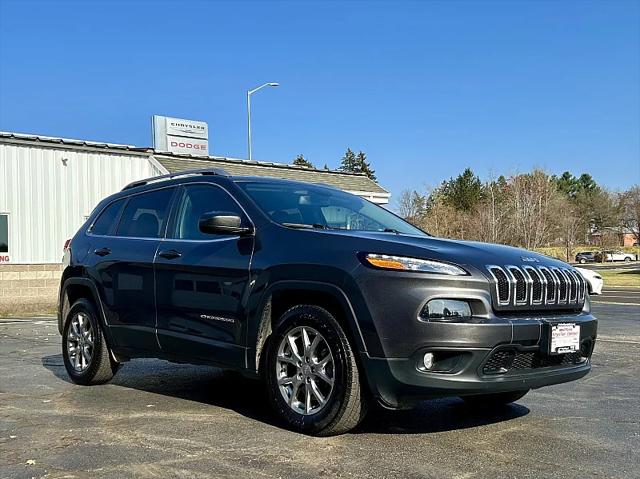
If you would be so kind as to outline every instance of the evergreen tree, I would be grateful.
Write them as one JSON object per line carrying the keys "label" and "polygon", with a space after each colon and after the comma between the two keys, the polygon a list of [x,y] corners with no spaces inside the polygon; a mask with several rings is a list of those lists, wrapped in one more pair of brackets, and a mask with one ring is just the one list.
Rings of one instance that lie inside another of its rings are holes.
{"label": "evergreen tree", "polygon": [[349,172],[357,173],[356,156],[354,152],[348,147],[344,155],[341,159],[341,163],[338,169],[342,171]]}
{"label": "evergreen tree", "polygon": [[327,166],[329,165],[325,163],[324,167],[324,171],[325,170],[329,171],[331,169]]}
{"label": "evergreen tree", "polygon": [[293,160],[292,164],[297,166],[301,166],[311,168],[315,168],[313,164],[309,161],[301,154],[300,154],[296,156],[297,157]]}
{"label": "evergreen tree", "polygon": [[356,168],[357,172],[366,174],[365,175],[373,181],[378,181],[375,174],[375,170],[372,169],[369,162],[366,161],[366,154],[360,150],[356,158]]}
{"label": "evergreen tree", "polygon": [[369,163],[366,159],[366,154],[361,151],[357,155],[348,147],[344,155],[341,159],[341,163],[339,170],[347,172],[364,174],[374,181],[377,181],[375,170],[372,169]]}
{"label": "evergreen tree", "polygon": [[459,175],[455,179],[453,178],[446,182],[440,187],[444,198],[445,202],[458,210],[465,211],[471,211],[484,197],[484,189],[481,180],[473,172],[470,168],[466,168],[463,173]]}

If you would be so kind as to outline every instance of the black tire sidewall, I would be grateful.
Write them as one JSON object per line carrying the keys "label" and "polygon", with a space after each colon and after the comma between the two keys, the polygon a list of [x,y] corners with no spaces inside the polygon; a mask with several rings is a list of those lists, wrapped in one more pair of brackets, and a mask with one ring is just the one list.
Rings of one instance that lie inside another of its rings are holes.
{"label": "black tire sidewall", "polygon": [[[289,426],[307,433],[314,434],[324,429],[339,415],[345,399],[346,388],[350,381],[350,376],[354,373],[350,369],[346,342],[346,337],[334,317],[327,311],[319,307],[311,306],[299,306],[290,309],[280,319],[274,330],[269,342],[269,349],[264,371],[269,395],[273,407]],[[327,342],[333,356],[334,364],[334,386],[329,398],[329,403],[318,413],[310,415],[303,415],[292,410],[281,395],[275,376],[277,351],[281,341],[289,331],[300,326],[308,326],[313,328],[321,334]]]}
{"label": "black tire sidewall", "polygon": [[[62,351],[64,364],[68,374],[74,383],[86,385],[90,384],[100,366],[98,359],[102,353],[102,348],[106,347],[96,311],[92,303],[84,299],[80,299],[71,306],[65,320],[65,324],[63,329],[62,344]],[[94,343],[93,352],[90,364],[88,368],[81,372],[76,371],[68,358],[67,343],[67,336],[71,323],[71,319],[79,312],[85,313],[89,319],[92,328],[94,332],[93,337]]]}

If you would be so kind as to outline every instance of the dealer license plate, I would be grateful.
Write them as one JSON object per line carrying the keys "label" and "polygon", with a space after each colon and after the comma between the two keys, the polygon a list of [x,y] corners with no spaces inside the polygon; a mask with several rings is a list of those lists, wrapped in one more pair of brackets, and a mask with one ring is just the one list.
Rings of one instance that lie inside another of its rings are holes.
{"label": "dealer license plate", "polygon": [[578,351],[580,346],[580,326],[574,323],[561,323],[551,325],[550,344],[549,354],[563,354]]}

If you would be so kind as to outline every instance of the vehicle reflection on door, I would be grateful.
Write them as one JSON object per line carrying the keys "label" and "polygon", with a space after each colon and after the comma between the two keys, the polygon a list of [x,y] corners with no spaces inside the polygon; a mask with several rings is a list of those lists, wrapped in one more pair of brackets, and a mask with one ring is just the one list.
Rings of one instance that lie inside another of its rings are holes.
{"label": "vehicle reflection on door", "polygon": [[170,355],[189,355],[226,364],[235,364],[244,362],[244,349],[245,313],[243,299],[249,280],[249,267],[253,238],[229,237],[212,241],[164,241],[161,248],[165,250],[173,249],[180,252],[180,256],[170,259],[157,256],[155,264],[156,283],[157,325],[158,339],[163,350]]}
{"label": "vehicle reflection on door", "polygon": [[175,308],[183,311],[191,310],[192,319],[186,323],[180,317],[172,316],[168,317],[168,325],[169,329],[203,337],[215,338],[233,343],[238,335],[239,322],[229,315],[237,307],[244,285],[234,282],[233,277],[219,278],[204,276],[195,280],[192,273],[179,273],[175,275],[171,303]]}

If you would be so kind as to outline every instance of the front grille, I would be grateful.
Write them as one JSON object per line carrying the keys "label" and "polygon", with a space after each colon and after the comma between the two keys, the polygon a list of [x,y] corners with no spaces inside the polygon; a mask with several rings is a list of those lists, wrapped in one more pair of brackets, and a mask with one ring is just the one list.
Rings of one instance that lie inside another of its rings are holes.
{"label": "front grille", "polygon": [[527,309],[577,309],[581,308],[585,300],[586,283],[583,277],[576,271],[571,268],[566,268],[538,266],[528,266],[522,267],[511,265],[504,266],[490,265],[487,268],[493,280],[496,305],[501,309],[514,309],[518,310]]}
{"label": "front grille", "polygon": [[486,375],[505,374],[511,372],[525,372],[529,370],[547,367],[559,367],[576,365],[585,362],[586,358],[579,352],[551,356],[541,354],[537,351],[518,351],[514,349],[502,349],[493,352],[483,366],[483,373]]}

